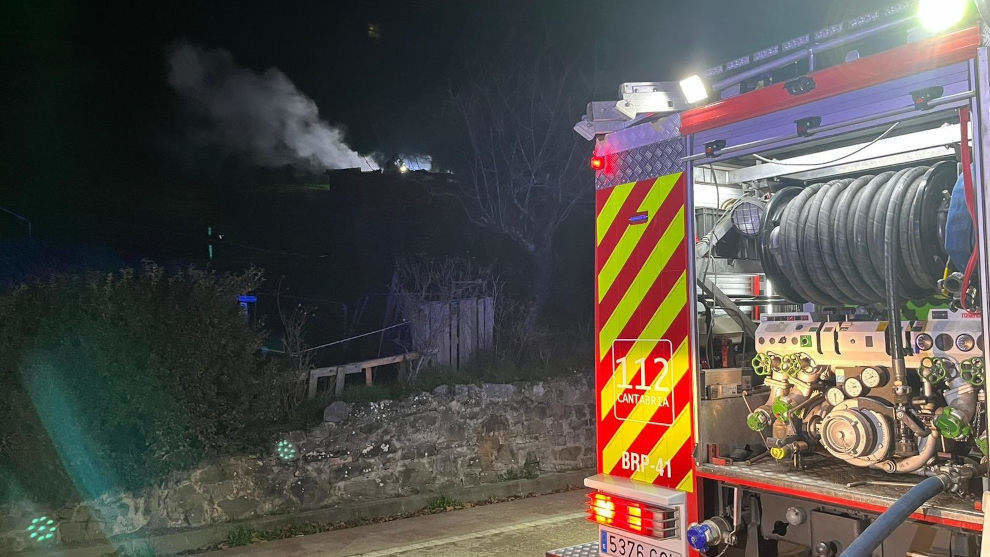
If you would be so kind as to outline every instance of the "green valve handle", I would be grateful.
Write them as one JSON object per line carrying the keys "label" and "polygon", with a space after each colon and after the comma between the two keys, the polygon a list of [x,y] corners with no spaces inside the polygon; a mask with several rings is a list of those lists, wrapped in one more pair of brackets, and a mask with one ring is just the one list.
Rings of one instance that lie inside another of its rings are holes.
{"label": "green valve handle", "polygon": [[951,439],[960,439],[968,436],[971,432],[971,428],[952,408],[946,407],[941,410],[937,415],[934,421],[935,426],[944,437]]}
{"label": "green valve handle", "polygon": [[747,426],[754,431],[763,431],[770,423],[769,416],[763,411],[758,409],[758,410],[748,415],[747,420]]}
{"label": "green valve handle", "polygon": [[771,409],[774,415],[784,423],[788,423],[788,419],[787,414],[792,407],[785,399],[778,398],[772,405]]}
{"label": "green valve handle", "polygon": [[986,456],[990,456],[990,447],[988,447],[988,440],[985,436],[981,436],[976,440],[976,444],[980,451]]}
{"label": "green valve handle", "polygon": [[807,367],[814,367],[815,363],[813,359],[809,357],[806,353],[794,353],[784,357],[781,369],[790,376],[795,376]]}
{"label": "green valve handle", "polygon": [[782,361],[781,370],[785,372],[787,375],[792,376],[798,372],[799,366],[799,361],[796,354],[789,354],[784,357]]}
{"label": "green valve handle", "polygon": [[924,357],[921,362],[921,368],[920,373],[922,377],[933,385],[938,385],[946,379],[948,373],[943,360],[939,358]]}
{"label": "green valve handle", "polygon": [[985,383],[984,366],[981,358],[972,358],[961,363],[959,367],[961,378],[968,383],[975,386],[981,386]]}
{"label": "green valve handle", "polygon": [[770,359],[766,354],[758,353],[752,360],[752,364],[755,374],[761,376],[766,376],[771,374],[770,363]]}

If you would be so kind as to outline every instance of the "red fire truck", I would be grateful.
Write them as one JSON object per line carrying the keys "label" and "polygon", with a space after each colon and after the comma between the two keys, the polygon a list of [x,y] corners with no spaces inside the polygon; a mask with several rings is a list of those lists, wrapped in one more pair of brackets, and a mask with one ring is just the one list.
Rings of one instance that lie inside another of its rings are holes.
{"label": "red fire truck", "polygon": [[598,474],[586,480],[588,518],[599,525],[598,541],[548,554],[677,557],[688,555],[979,555],[985,518],[982,499],[988,484],[986,387],[984,367],[988,278],[986,169],[990,168],[990,73],[982,2],[925,0],[894,5],[787,40],[679,82],[624,83],[619,101],[593,102],[574,130],[595,143],[591,161],[596,187],[595,271]]}

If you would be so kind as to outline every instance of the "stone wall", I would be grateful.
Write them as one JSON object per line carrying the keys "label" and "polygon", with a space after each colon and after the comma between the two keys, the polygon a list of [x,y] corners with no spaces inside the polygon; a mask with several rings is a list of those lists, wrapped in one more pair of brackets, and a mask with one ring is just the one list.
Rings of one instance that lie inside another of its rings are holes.
{"label": "stone wall", "polygon": [[43,509],[25,501],[0,509],[0,552],[29,547],[24,531],[31,518],[43,514],[57,519],[60,544],[71,545],[88,543],[123,534],[148,534],[249,518],[415,494],[444,494],[446,489],[589,468],[595,465],[593,384],[588,374],[535,383],[444,386],[400,401],[386,401],[351,406],[339,401],[327,408],[324,423],[312,430],[286,433],[296,449],[295,460],[285,462],[273,454],[262,457],[235,457],[223,459],[171,477],[141,492],[106,494],[97,500],[63,509]]}

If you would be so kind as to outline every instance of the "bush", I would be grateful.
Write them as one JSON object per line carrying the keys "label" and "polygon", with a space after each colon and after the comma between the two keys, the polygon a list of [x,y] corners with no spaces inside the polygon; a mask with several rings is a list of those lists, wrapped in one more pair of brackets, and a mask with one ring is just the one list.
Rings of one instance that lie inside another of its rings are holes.
{"label": "bush", "polygon": [[458,501],[451,498],[444,494],[442,494],[428,501],[426,509],[431,514],[452,510],[464,506]]}
{"label": "bush", "polygon": [[192,465],[206,457],[266,447],[277,426],[288,417],[293,405],[293,385],[284,367],[260,355],[263,333],[245,324],[235,298],[255,288],[262,278],[258,270],[223,276],[195,270],[168,273],[151,263],[137,271],[129,269],[110,275],[60,276],[43,283],[21,286],[0,299],[0,500],[25,495],[40,502],[58,503],[77,498],[92,498],[111,488],[135,489],[171,471]]}
{"label": "bush", "polygon": [[258,531],[246,525],[239,525],[229,530],[225,539],[224,545],[227,547],[235,547],[249,545],[256,542]]}

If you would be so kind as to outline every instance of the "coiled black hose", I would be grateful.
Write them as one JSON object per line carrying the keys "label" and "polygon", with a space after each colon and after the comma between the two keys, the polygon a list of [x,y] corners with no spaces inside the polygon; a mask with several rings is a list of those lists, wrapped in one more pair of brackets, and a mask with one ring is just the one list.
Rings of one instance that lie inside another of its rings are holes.
{"label": "coiled black hose", "polygon": [[[876,240],[883,249],[889,243],[893,248],[893,252],[890,262],[894,270],[894,278],[901,298],[915,298],[921,296],[930,291],[920,284],[914,282],[913,277],[916,273],[912,272],[909,268],[908,262],[901,256],[901,229],[908,228],[908,223],[911,219],[910,215],[900,212],[904,196],[910,189],[914,182],[923,178],[928,168],[909,168],[897,181],[890,185],[890,197],[887,202],[879,211],[882,215],[877,218]],[[886,258],[881,268],[887,271]]]}
{"label": "coiled black hose", "polygon": [[873,259],[869,243],[868,224],[870,209],[875,206],[875,199],[881,187],[889,181],[895,178],[895,173],[890,172],[878,175],[867,184],[857,198],[853,207],[854,214],[850,222],[849,236],[851,243],[849,247],[852,251],[855,268],[877,293],[877,299],[883,298],[884,284],[882,271],[877,271],[873,264]]}
{"label": "coiled black hose", "polygon": [[[919,168],[909,168],[897,172],[890,180],[882,184],[876,195],[870,208],[867,224],[867,242],[871,253],[877,256],[870,258],[875,270],[882,275],[886,272],[883,258],[884,248],[887,241],[884,230],[888,214],[888,207],[895,189],[897,189],[910,174],[924,172]],[[901,273],[894,275],[899,278]]]}
{"label": "coiled black hose", "polygon": [[919,244],[911,242],[912,233],[917,233],[920,228],[920,222],[910,218],[903,217],[915,215],[920,196],[924,189],[926,181],[930,176],[933,170],[929,169],[919,178],[911,183],[902,200],[900,211],[902,215],[899,238],[900,255],[915,285],[923,286],[930,290],[935,287],[935,283],[929,283],[930,276],[926,273]]}
{"label": "coiled black hose", "polygon": [[808,202],[825,184],[816,184],[806,188],[788,204],[781,218],[780,229],[780,235],[782,259],[782,269],[791,281],[791,286],[809,300],[820,304],[835,305],[836,301],[820,289],[812,280],[806,266],[806,258],[802,252],[801,245],[801,239],[803,235],[803,224],[810,208]]}
{"label": "coiled black hose", "polygon": [[829,182],[814,195],[807,204],[808,209],[806,218],[803,224],[803,253],[808,254],[819,253],[820,257],[805,257],[805,265],[811,278],[819,289],[829,295],[832,299],[839,300],[849,295],[849,291],[840,280],[841,273],[829,264],[836,260],[834,252],[824,250],[823,238],[820,234],[819,222],[823,209],[852,181],[847,179]]}
{"label": "coiled black hose", "polygon": [[825,235],[823,251],[831,251],[835,259],[835,266],[844,276],[849,287],[855,292],[858,299],[865,302],[876,299],[881,293],[873,289],[856,268],[850,248],[851,237],[847,232],[847,225],[853,201],[864,186],[872,180],[872,176],[864,176],[853,181],[841,194],[835,202],[831,221],[826,220],[820,221],[819,234]]}
{"label": "coiled black hose", "polygon": [[[939,238],[938,209],[955,184],[954,162],[946,161],[930,166],[913,167],[877,175],[843,179],[808,186],[796,192],[786,187],[787,194],[771,201],[760,236],[760,256],[769,279],[777,286],[784,284],[789,292],[779,292],[791,301],[801,303],[808,301],[825,306],[885,305],[888,292],[885,274],[890,273],[899,299],[920,297],[933,290],[947,258]],[[884,249],[892,246],[893,267],[888,268],[884,261]]]}
{"label": "coiled black hose", "polygon": [[784,209],[795,196],[801,192],[802,188],[792,186],[784,188],[773,195],[768,204],[762,220],[757,246],[758,256],[765,274],[773,282],[776,292],[785,298],[797,303],[802,303],[808,300],[791,287],[780,267],[780,255],[779,250],[773,243],[773,237],[779,238],[779,222]]}
{"label": "coiled black hose", "polygon": [[901,288],[908,279],[900,272],[904,266],[898,257],[900,236],[898,229],[901,224],[902,197],[913,181],[927,169],[915,168],[903,173],[897,180],[893,180],[885,189],[890,191],[887,204],[881,207],[878,212],[883,214],[881,233],[883,240],[883,265],[886,290],[886,307],[888,315],[888,325],[890,348],[895,389],[895,396],[907,396],[898,392],[898,388],[906,384],[906,373],[903,346],[903,335],[896,333],[903,330],[901,326],[899,301],[903,295]]}

